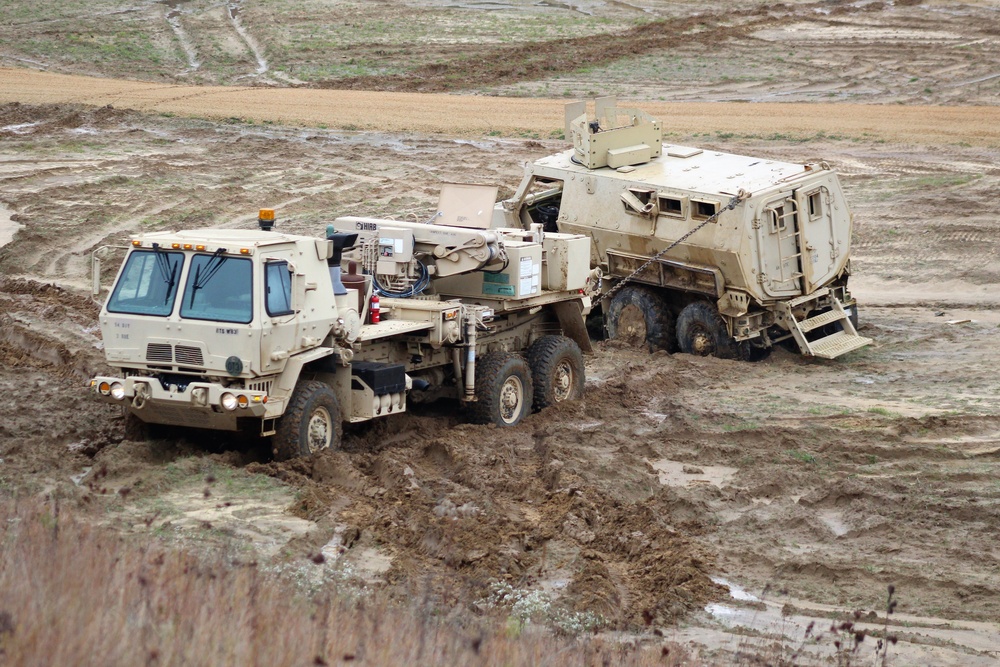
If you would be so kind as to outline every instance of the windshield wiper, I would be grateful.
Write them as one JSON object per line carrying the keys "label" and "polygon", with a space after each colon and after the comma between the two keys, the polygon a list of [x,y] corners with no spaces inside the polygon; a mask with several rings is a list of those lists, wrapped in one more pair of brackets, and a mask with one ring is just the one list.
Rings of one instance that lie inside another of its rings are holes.
{"label": "windshield wiper", "polygon": [[193,307],[195,295],[198,290],[204,288],[211,280],[228,258],[222,255],[226,252],[226,248],[218,248],[212,255],[205,267],[204,275],[201,266],[197,267],[194,277],[192,287],[189,307]]}
{"label": "windshield wiper", "polygon": [[169,301],[173,292],[176,277],[177,263],[171,264],[166,251],[161,249],[160,244],[154,243],[152,245],[155,254],[157,266],[160,270],[163,281],[167,283],[167,288],[164,303]]}

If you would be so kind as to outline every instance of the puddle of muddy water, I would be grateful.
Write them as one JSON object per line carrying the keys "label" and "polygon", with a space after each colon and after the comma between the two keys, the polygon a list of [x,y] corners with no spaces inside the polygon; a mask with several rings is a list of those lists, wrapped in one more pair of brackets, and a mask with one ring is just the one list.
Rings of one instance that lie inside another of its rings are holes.
{"label": "puddle of muddy water", "polygon": [[667,486],[686,487],[702,484],[713,485],[720,488],[731,481],[739,469],[725,466],[703,466],[664,459],[654,461],[649,461],[650,465],[657,471],[660,483]]}
{"label": "puddle of muddy water", "polygon": [[[846,613],[844,609],[795,599],[772,600],[762,599],[721,577],[712,577],[713,581],[729,588],[731,601],[711,603],[704,610],[710,619],[721,626],[721,630],[694,626],[677,637],[678,641],[690,640],[698,644],[719,648],[745,641],[744,633],[749,630],[759,633],[764,641],[760,646],[771,646],[774,639],[823,660],[839,654],[834,644],[837,633],[830,631],[830,626]],[[892,664],[931,664],[953,667],[984,667],[995,664],[1000,654],[1000,624],[918,616],[895,613],[890,620],[887,631],[897,636],[898,642],[891,647],[889,658]],[[852,629],[876,635],[886,629],[884,613],[864,610]],[[856,660],[875,653],[876,641],[861,643],[853,656]],[[807,633],[818,640],[814,643],[806,641]]]}
{"label": "puddle of muddy water", "polygon": [[0,247],[3,247],[12,241],[15,235],[22,225],[12,220],[13,211],[0,204]]}

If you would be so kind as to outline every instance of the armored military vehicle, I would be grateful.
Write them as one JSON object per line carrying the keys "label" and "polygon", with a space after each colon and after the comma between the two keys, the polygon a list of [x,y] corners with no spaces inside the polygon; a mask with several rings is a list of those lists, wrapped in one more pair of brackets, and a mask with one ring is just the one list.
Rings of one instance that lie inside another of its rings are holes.
{"label": "armored military vehicle", "polygon": [[493,225],[501,227],[540,225],[547,231],[589,236],[590,265],[604,274],[602,309],[607,334],[613,338],[633,339],[655,348],[749,360],[764,358],[774,344],[788,340],[803,354],[831,359],[870,344],[871,340],[857,334],[857,304],[848,289],[852,218],[835,172],[825,163],[802,165],[663,143],[661,123],[639,109],[618,109],[613,98],[598,98],[595,119],[588,119],[584,102],[567,105],[567,136],[573,140],[573,149],[529,163],[514,196],[496,205]]}
{"label": "armored military vehicle", "polygon": [[487,229],[497,188],[446,187],[432,224],[369,218],[337,218],[320,239],[274,231],[274,210],[261,210],[259,230],[206,229],[142,234],[134,238],[99,317],[108,362],[118,374],[93,378],[90,384],[99,397],[124,409],[129,436],[136,437],[152,424],[256,433],[272,439],[274,455],[281,460],[337,446],[342,422],[360,422],[405,412],[409,403],[446,397],[467,405],[470,419],[503,427],[516,425],[530,410],[581,397],[584,384],[583,350],[590,350],[584,320],[590,307],[588,258],[565,252],[565,245],[583,237],[519,229]]}

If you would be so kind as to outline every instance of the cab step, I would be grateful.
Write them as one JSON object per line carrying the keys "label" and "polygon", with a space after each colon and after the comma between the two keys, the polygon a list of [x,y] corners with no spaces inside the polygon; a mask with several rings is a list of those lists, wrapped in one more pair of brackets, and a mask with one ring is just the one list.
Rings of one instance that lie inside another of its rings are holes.
{"label": "cab step", "polygon": [[[850,319],[840,300],[830,295],[831,309],[802,321],[795,318],[792,308],[809,300],[803,297],[784,303],[785,324],[795,339],[803,355],[832,359],[866,346],[872,343],[872,339],[859,335]],[[840,323],[841,329],[821,338],[809,340],[807,333],[835,323]],[[809,297],[825,296],[828,290],[824,290],[824,295],[814,294]]]}

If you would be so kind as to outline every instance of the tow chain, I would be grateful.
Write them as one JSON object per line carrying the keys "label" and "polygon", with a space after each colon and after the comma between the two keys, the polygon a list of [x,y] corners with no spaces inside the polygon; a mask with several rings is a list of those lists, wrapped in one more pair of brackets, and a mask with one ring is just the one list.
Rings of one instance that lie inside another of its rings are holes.
{"label": "tow chain", "polygon": [[603,298],[609,300],[623,287],[639,274],[669,251],[707,225],[715,221],[725,211],[733,210],[739,203],[750,198],[752,194],[740,188],[737,194],[727,204],[714,214],[696,226],[665,248],[650,258],[629,275],[620,281],[605,294]]}

